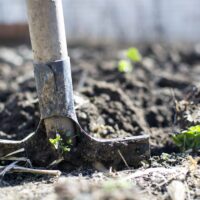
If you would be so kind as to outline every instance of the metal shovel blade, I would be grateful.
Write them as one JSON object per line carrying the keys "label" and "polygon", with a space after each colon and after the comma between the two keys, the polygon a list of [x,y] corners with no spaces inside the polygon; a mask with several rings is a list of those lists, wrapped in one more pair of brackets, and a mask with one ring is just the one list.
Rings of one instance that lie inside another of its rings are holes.
{"label": "metal shovel blade", "polygon": [[[79,166],[85,164],[92,164],[96,162],[99,162],[106,166],[111,166],[115,167],[124,165],[124,163],[129,166],[137,166],[142,160],[146,160],[150,157],[149,146],[149,136],[147,135],[135,136],[123,139],[99,139],[91,137],[89,134],[82,130],[79,124],[74,120],[78,133],[79,133],[76,139],[76,144],[71,148],[70,152],[68,152],[64,155],[64,159],[75,166]],[[59,154],[52,147],[48,140],[43,122],[41,121],[36,131],[28,136],[24,139],[20,141],[0,140],[0,156],[2,157],[19,149],[24,148],[25,154],[32,162],[35,166],[46,166],[53,162],[54,160],[58,159]]]}

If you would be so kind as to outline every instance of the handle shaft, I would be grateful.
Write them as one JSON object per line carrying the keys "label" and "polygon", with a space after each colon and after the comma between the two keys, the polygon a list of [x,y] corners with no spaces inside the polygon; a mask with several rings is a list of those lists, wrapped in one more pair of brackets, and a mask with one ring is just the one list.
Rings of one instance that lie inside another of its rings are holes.
{"label": "handle shaft", "polygon": [[[59,60],[65,60],[68,56],[66,40],[64,20],[63,13],[62,4],[62,0],[27,0],[28,17],[29,21],[29,27],[32,47],[34,58],[34,62],[39,63],[44,63],[53,62]],[[69,119],[64,117],[58,116],[48,118],[44,120],[47,133],[53,132],[57,132],[57,130],[62,130],[69,133],[70,132],[73,136],[74,129],[73,122]],[[65,89],[63,87],[63,92]]]}

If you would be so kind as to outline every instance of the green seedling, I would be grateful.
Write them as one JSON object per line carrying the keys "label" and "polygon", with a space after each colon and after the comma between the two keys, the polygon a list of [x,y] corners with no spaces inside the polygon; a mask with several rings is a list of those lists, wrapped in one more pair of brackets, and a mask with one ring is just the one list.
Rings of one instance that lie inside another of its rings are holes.
{"label": "green seedling", "polygon": [[52,138],[49,139],[50,143],[54,146],[55,149],[58,149],[60,143],[62,139],[60,135],[58,134],[56,134],[56,137],[54,139]]}
{"label": "green seedling", "polygon": [[70,152],[72,145],[72,140],[71,138],[67,138],[66,142],[64,142],[59,133],[57,133],[55,138],[50,138],[49,141],[54,147],[56,149],[60,151],[62,152],[60,153]]}
{"label": "green seedling", "polygon": [[183,151],[190,150],[196,151],[200,149],[200,125],[195,125],[197,126],[192,126],[178,134],[173,135],[173,140],[176,145]]}
{"label": "green seedling", "polygon": [[131,60],[133,62],[140,62],[142,58],[142,57],[138,49],[133,47],[131,48],[129,48],[126,53],[127,58]]}
{"label": "green seedling", "polygon": [[166,153],[162,153],[161,155],[161,159],[165,161],[167,161],[170,157],[170,155]]}
{"label": "green seedling", "polygon": [[124,73],[131,72],[133,68],[132,63],[131,65],[130,61],[126,60],[120,60],[118,64],[118,70],[119,72]]}
{"label": "green seedling", "polygon": [[63,148],[64,153],[65,152],[69,152],[71,150],[72,144],[72,140],[73,139],[69,138],[66,140],[66,144],[62,146]]}
{"label": "green seedling", "polygon": [[118,179],[120,180],[111,180],[113,179],[106,181],[103,185],[103,189],[106,191],[110,191],[108,192],[114,191],[120,189],[130,189],[132,187],[131,183],[126,181],[127,180],[120,179],[122,180]]}
{"label": "green seedling", "polygon": [[126,50],[125,54],[125,58],[120,60],[119,59],[118,66],[118,71],[122,73],[127,73],[132,72],[133,68],[133,64],[137,62],[140,62],[142,58],[142,57],[138,49],[133,47]]}

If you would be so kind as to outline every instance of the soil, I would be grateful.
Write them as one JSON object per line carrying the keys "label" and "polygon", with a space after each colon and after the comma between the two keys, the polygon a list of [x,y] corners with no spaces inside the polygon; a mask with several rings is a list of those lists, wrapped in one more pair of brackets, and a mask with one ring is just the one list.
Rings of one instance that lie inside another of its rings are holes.
{"label": "soil", "polygon": [[[118,172],[104,168],[104,166],[95,166],[91,169],[83,166],[68,173],[64,171],[61,178],[26,174],[7,174],[1,178],[0,199],[131,199],[171,199],[169,188],[173,186],[173,181],[179,181],[185,189],[186,199],[200,199],[200,169],[198,163],[198,154],[186,153],[181,153],[174,144],[171,135],[191,125],[199,123],[199,110],[200,96],[199,88],[200,66],[200,53],[199,46],[171,46],[156,44],[152,45],[137,45],[143,57],[141,63],[134,64],[133,72],[127,73],[120,73],[117,69],[117,61],[123,57],[124,49],[114,47],[95,47],[73,46],[69,48],[71,61],[74,90],[84,101],[83,105],[79,107],[78,98],[75,98],[76,113],[82,128],[97,138],[121,138],[149,133],[152,158],[147,162],[143,162],[141,167],[137,169],[128,168]],[[5,139],[22,139],[36,129],[40,118],[38,102],[33,75],[32,56],[30,48],[25,45],[11,47],[0,47],[0,138]]]}

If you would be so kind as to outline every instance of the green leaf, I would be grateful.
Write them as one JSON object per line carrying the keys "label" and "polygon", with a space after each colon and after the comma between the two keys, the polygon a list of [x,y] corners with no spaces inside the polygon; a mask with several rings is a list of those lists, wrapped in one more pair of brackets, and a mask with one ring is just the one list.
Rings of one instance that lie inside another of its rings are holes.
{"label": "green leaf", "polygon": [[200,125],[195,125],[197,126],[192,126],[187,129],[193,133],[196,132],[199,132],[200,134]]}
{"label": "green leaf", "polygon": [[132,71],[133,67],[129,61],[125,60],[120,60],[118,63],[118,71],[122,73],[127,73]]}
{"label": "green leaf", "polygon": [[128,58],[133,62],[140,62],[142,58],[142,57],[140,53],[137,48],[131,47],[133,48],[129,48],[126,53],[127,58]]}
{"label": "green leaf", "polygon": [[60,135],[58,134],[57,133],[56,138],[50,138],[49,141],[55,148],[56,149],[58,149],[59,144],[62,139]]}
{"label": "green leaf", "polygon": [[63,152],[70,152],[71,148],[66,146],[63,146],[62,148]]}
{"label": "green leaf", "polygon": [[192,126],[178,134],[177,134],[172,137],[175,144],[183,150],[187,150],[192,149],[194,151],[200,149],[200,125],[195,125],[197,126]]}
{"label": "green leaf", "polygon": [[70,138],[68,138],[66,142],[67,145],[72,145],[72,139]]}
{"label": "green leaf", "polygon": [[72,142],[73,143],[71,138],[67,138],[66,143],[63,142],[63,139],[62,139],[60,134],[56,134],[56,137],[54,138],[50,138],[49,141],[54,147],[54,148],[58,150],[62,153],[66,152],[70,152],[72,146]]}

